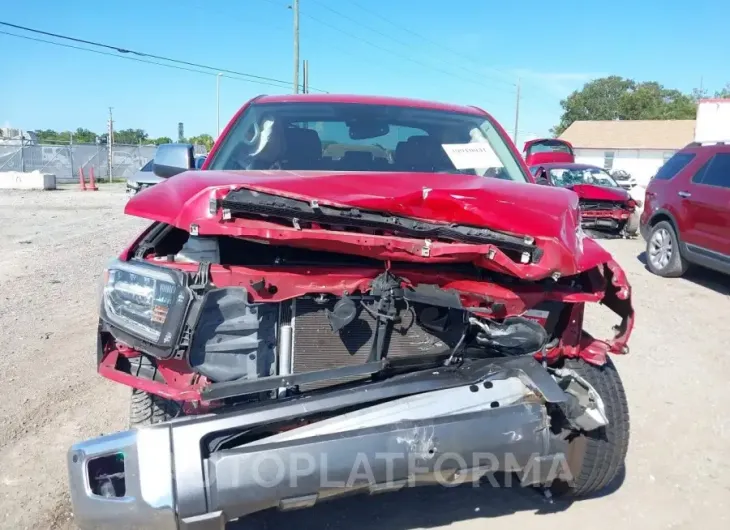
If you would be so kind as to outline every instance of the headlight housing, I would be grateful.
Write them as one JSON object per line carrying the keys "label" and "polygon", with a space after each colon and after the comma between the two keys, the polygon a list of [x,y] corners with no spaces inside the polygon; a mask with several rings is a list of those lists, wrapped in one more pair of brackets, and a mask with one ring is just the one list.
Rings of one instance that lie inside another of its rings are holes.
{"label": "headlight housing", "polygon": [[144,263],[115,260],[106,268],[104,280],[101,310],[103,320],[129,334],[162,349],[171,350],[177,343],[183,322],[190,300],[190,293],[186,286],[185,275],[180,271],[159,267]]}

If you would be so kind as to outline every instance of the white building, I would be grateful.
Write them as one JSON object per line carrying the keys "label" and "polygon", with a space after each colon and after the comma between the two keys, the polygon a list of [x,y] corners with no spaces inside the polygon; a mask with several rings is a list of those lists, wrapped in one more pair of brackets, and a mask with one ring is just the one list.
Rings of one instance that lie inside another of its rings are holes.
{"label": "white building", "polygon": [[625,170],[637,179],[639,184],[645,186],[660,167],[678,150],[691,143],[694,138],[695,120],[617,120],[613,121],[577,121],[570,125],[559,138],[569,141],[574,147],[576,162],[594,165],[609,170]]}

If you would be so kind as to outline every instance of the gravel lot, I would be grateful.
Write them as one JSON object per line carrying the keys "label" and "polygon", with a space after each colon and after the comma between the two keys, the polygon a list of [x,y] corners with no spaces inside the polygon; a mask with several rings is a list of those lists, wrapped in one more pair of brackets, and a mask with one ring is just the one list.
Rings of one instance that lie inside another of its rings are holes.
{"label": "gravel lot", "polygon": [[[425,488],[372,498],[354,497],[293,514],[266,513],[250,518],[235,528],[262,529],[281,527],[404,530],[420,528],[561,529],[589,525],[592,529],[615,528],[669,529],[728,528],[730,521],[730,421],[726,390],[730,377],[730,328],[726,323],[730,310],[730,279],[703,271],[694,272],[688,279],[664,280],[647,273],[642,262],[642,241],[606,241],[606,245],[630,275],[638,318],[629,356],[616,359],[627,389],[632,416],[632,435],[625,479],[599,498],[573,503],[548,503],[530,491],[463,487],[453,489]],[[73,528],[66,488],[65,452],[74,441],[124,428],[129,391],[95,375],[94,334],[100,273],[104,265],[146,222],[122,216],[124,197],[122,186],[104,186],[96,193],[65,190],[54,192],[0,192],[0,342],[3,346],[0,399],[0,528]],[[612,325],[601,308],[592,308],[587,324],[592,331]]]}

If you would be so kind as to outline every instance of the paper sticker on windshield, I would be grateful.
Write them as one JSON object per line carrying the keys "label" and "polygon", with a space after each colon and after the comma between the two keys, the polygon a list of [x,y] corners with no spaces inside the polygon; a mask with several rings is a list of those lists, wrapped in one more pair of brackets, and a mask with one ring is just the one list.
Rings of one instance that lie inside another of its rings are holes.
{"label": "paper sticker on windshield", "polygon": [[502,166],[501,162],[494,152],[489,143],[479,143],[457,144],[441,144],[444,150],[457,170],[479,168],[487,168],[497,166]]}

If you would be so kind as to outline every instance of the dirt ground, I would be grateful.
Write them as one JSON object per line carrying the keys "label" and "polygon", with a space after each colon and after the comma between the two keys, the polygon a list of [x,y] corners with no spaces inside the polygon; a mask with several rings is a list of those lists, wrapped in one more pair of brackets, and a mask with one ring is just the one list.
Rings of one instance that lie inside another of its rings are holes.
{"label": "dirt ground", "polygon": [[[730,527],[730,413],[726,394],[730,377],[730,325],[730,278],[699,270],[686,279],[665,280],[647,273],[642,262],[643,241],[605,241],[605,245],[627,271],[633,286],[637,321],[629,356],[615,359],[626,386],[632,417],[632,432],[625,477],[599,497],[574,503],[549,503],[528,490],[462,487],[450,489],[426,488],[375,497],[353,497],[292,514],[264,513],[232,526],[240,530],[294,527],[299,529],[404,530],[424,528],[544,530],[574,528],[709,529]],[[0,403],[0,529],[74,528],[66,487],[66,450],[75,441],[124,428],[129,391],[96,376],[94,364],[94,335],[101,268],[146,222],[122,215],[125,198],[121,186],[105,187],[99,192],[0,192]],[[592,310],[588,318],[588,329],[608,329],[610,323],[602,310]]]}

